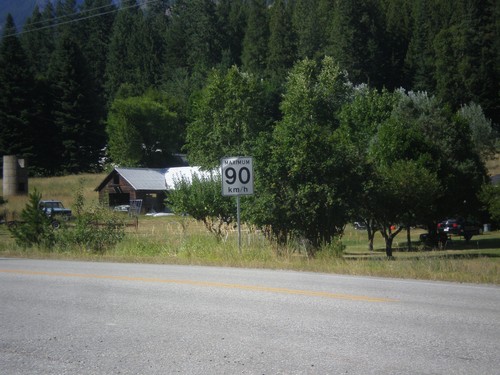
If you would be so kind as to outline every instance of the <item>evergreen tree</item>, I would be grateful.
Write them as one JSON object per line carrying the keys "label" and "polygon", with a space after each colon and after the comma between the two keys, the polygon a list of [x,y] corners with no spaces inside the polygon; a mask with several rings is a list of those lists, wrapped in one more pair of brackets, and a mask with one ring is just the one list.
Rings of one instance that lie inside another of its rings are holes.
{"label": "evergreen tree", "polygon": [[72,34],[75,38],[75,40],[78,40],[79,26],[79,22],[76,22],[80,17],[77,7],[77,0],[57,0],[55,4],[55,13],[56,23],[57,27],[55,29],[56,39],[60,37],[62,33]]}
{"label": "evergreen tree", "polygon": [[97,123],[93,122],[93,115],[91,77],[87,68],[86,62],[79,46],[69,34],[63,33],[60,37],[50,63],[49,69],[50,91],[52,102],[52,121],[58,131],[59,153],[59,172],[74,173],[93,170],[97,168],[100,152],[104,145],[101,137],[102,131]]}
{"label": "evergreen tree", "polygon": [[138,73],[139,67],[137,54],[141,52],[142,46],[137,44],[138,32],[139,32],[142,15],[138,10],[136,0],[125,0],[121,2],[121,7],[118,12],[114,21],[108,50],[105,77],[106,96],[110,105],[121,85],[127,83],[136,86],[138,93],[144,92],[146,85],[138,79]]}
{"label": "evergreen tree", "polygon": [[143,45],[146,50],[143,56],[143,65],[146,73],[144,79],[148,81],[153,86],[158,86],[162,79],[165,61],[165,56],[167,48],[166,39],[166,34],[168,26],[168,18],[166,14],[168,5],[166,0],[160,0],[150,3],[148,3],[145,12],[144,22],[142,23],[143,33]]}
{"label": "evergreen tree", "polygon": [[383,78],[387,68],[386,61],[382,48],[384,37],[384,31],[380,9],[377,0],[354,0],[352,1],[337,1],[335,9],[331,31],[330,44],[327,50],[339,63],[342,68],[347,70],[351,80],[355,83],[366,82],[373,86],[380,87],[384,85]]}
{"label": "evergreen tree", "polygon": [[293,16],[292,18],[293,28],[297,38],[296,47],[297,45],[297,57],[300,59],[308,58],[312,59],[316,57],[321,53],[325,39],[324,29],[322,29],[319,20],[319,0],[297,0],[293,8]]}
{"label": "evergreen tree", "polygon": [[171,16],[167,39],[168,51],[167,61],[168,67],[185,68],[190,72],[205,77],[206,73],[216,64],[220,61],[221,51],[215,7],[214,1],[208,0],[178,0],[172,7],[171,12]]}
{"label": "evergreen tree", "polygon": [[52,102],[50,96],[46,94],[50,91],[50,85],[47,77],[51,56],[55,47],[55,25],[54,14],[55,10],[51,2],[48,2],[42,12],[36,7],[31,18],[27,20],[21,38],[32,71],[35,77],[34,89],[35,102],[32,108],[35,119],[33,125],[32,138],[36,140],[33,144],[34,159],[29,161],[29,167],[32,174],[37,175],[53,175],[57,170],[60,158],[57,130],[51,119],[51,108]]}
{"label": "evergreen tree", "polygon": [[92,75],[95,86],[96,93],[102,101],[102,93],[104,86],[104,77],[106,69],[107,56],[113,24],[115,7],[112,0],[85,0],[82,5],[81,10],[81,14],[82,20],[79,24],[80,36],[79,40],[82,42],[82,50],[88,63],[89,70]]}
{"label": "evergreen tree", "polygon": [[278,82],[283,82],[288,71],[294,64],[296,56],[296,38],[292,26],[291,14],[284,0],[276,0],[271,7],[270,16],[270,32],[267,63],[267,75],[271,77]]}
{"label": "evergreen tree", "polygon": [[266,0],[250,0],[250,4],[249,9],[247,25],[243,42],[242,61],[243,69],[257,75],[263,75],[266,68],[267,63],[269,36],[269,30]]}
{"label": "evergreen tree", "polygon": [[46,248],[51,248],[55,242],[55,238],[50,218],[46,214],[44,211],[39,208],[39,205],[42,195],[36,190],[29,195],[29,200],[25,207],[21,213],[21,217],[22,223],[16,227],[9,228],[9,230],[15,239],[17,244],[25,248],[35,246]]}
{"label": "evergreen tree", "polygon": [[90,77],[88,83],[90,92],[88,105],[90,110],[86,115],[93,129],[96,144],[100,144],[104,145],[106,141],[105,126],[105,120],[107,112],[105,89],[105,76],[107,57],[112,27],[116,8],[111,0],[85,0],[81,8],[81,20],[78,24],[82,54],[84,55],[87,69]]}
{"label": "evergreen tree", "polygon": [[233,65],[241,66],[242,45],[246,23],[246,7],[245,3],[241,1],[225,0],[220,0],[217,5],[216,10],[218,25],[218,29],[220,34],[221,52],[221,67],[228,68]]}
{"label": "evergreen tree", "polygon": [[48,2],[41,13],[37,5],[30,18],[28,18],[24,26],[23,33],[21,37],[21,41],[24,47],[30,65],[36,77],[46,77],[51,54],[54,49],[54,9],[52,3]]}
{"label": "evergreen tree", "polygon": [[433,92],[435,87],[434,56],[434,51],[432,47],[436,28],[432,25],[431,10],[433,5],[431,0],[419,0],[414,3],[412,14],[412,31],[407,54],[405,60],[405,64],[407,71],[407,77],[412,89]]}
{"label": "evergreen tree", "polygon": [[411,6],[414,1],[404,0],[385,0],[381,2],[383,11],[386,35],[385,43],[381,44],[387,60],[387,67],[384,76],[384,86],[390,89],[395,89],[401,87],[409,87],[410,82],[406,79],[405,70],[405,59],[407,54],[410,41],[411,25]]}
{"label": "evergreen tree", "polygon": [[33,157],[33,115],[32,111],[34,103],[33,92],[34,81],[25,53],[17,36],[17,31],[12,16],[8,14],[0,46],[0,154],[5,155],[14,154],[29,158]]}
{"label": "evergreen tree", "polygon": [[498,115],[498,78],[495,63],[495,53],[494,49],[495,37],[493,27],[493,3],[488,0],[482,0],[466,1],[457,1],[452,24],[437,34],[434,43],[436,59],[435,65],[436,77],[436,93],[444,102],[449,103],[455,110],[472,101],[481,105],[490,116]]}

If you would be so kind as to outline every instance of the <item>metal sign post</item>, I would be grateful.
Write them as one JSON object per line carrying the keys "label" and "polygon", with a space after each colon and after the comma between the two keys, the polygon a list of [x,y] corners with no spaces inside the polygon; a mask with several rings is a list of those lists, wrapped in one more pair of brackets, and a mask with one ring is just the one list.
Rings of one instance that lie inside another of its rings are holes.
{"label": "metal sign post", "polygon": [[222,196],[236,196],[237,202],[237,215],[238,237],[238,244],[240,255],[241,253],[241,236],[240,213],[240,195],[253,195],[254,188],[253,183],[253,157],[230,157],[221,159],[222,192]]}

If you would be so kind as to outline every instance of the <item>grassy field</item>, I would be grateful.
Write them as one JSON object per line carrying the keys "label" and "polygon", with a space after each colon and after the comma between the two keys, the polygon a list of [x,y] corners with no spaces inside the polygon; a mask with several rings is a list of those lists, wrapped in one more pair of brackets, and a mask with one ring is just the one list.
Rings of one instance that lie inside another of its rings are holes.
{"label": "grassy field", "polygon": [[[173,216],[163,217],[152,217],[140,216],[138,228],[128,227],[126,238],[114,248],[104,254],[94,254],[75,249],[67,249],[50,252],[31,249],[25,250],[17,247],[4,225],[0,225],[0,256],[91,260],[92,261],[106,261],[209,265],[236,267],[281,269],[344,274],[480,283],[500,284],[500,232],[490,232],[475,237],[468,243],[459,238],[454,238],[443,251],[424,249],[417,239],[422,230],[416,229],[412,231],[412,252],[406,251],[406,232],[401,233],[395,240],[395,260],[386,260],[383,239],[377,232],[374,251],[368,251],[366,231],[360,231],[348,226],[342,239],[345,250],[342,257],[337,257],[327,251],[320,252],[315,259],[309,259],[300,245],[279,251],[258,231],[243,227],[241,252],[238,247],[237,232],[230,230],[223,242],[217,242],[201,224],[189,218]],[[45,179],[30,179],[30,190],[37,189],[45,199],[61,199],[67,207],[71,207],[80,184],[87,204],[97,202],[97,194],[94,190],[106,175],[102,174],[60,177]],[[2,208],[7,216],[15,216],[19,214],[27,201],[26,197],[10,198]]]}

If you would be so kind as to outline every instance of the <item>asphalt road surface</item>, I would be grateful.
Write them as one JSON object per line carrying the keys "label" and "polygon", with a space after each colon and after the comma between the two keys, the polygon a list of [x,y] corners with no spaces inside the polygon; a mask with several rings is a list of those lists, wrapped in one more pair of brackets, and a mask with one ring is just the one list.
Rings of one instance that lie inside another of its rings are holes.
{"label": "asphalt road surface", "polygon": [[52,261],[0,258],[0,374],[399,374],[500,374],[500,287],[492,286],[360,277],[281,271],[178,266]]}

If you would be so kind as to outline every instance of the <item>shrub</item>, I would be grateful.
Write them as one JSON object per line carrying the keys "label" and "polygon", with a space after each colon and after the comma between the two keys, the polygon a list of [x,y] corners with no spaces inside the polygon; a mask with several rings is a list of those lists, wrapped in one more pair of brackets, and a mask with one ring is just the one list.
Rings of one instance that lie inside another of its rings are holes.
{"label": "shrub", "polygon": [[121,241],[125,235],[125,226],[122,218],[105,207],[98,206],[90,209],[86,208],[76,219],[74,225],[66,230],[57,232],[57,242],[59,246],[75,246],[79,247],[81,251],[85,251],[97,253],[103,253]]}
{"label": "shrub", "polygon": [[51,220],[43,211],[38,208],[41,199],[41,195],[35,188],[34,192],[29,195],[29,200],[25,207],[21,213],[20,222],[15,225],[9,227],[9,230],[15,239],[16,243],[20,246],[24,248],[35,246],[47,248],[51,248],[55,242],[54,230],[51,225]]}
{"label": "shrub", "polygon": [[224,231],[235,221],[236,211],[236,206],[230,197],[222,196],[222,182],[219,175],[208,177],[193,175],[191,181],[185,178],[175,181],[175,189],[170,192],[166,202],[176,214],[188,214],[196,220],[203,222],[208,231],[214,234],[219,242],[224,236]]}
{"label": "shrub", "polygon": [[103,253],[107,250],[115,245],[123,239],[125,235],[125,226],[122,218],[102,205],[91,207],[86,207],[83,192],[83,179],[75,195],[75,211],[77,215],[73,226],[57,233],[56,239],[59,246],[75,246],[79,247],[81,251],[86,251],[98,253]]}
{"label": "shrub", "polygon": [[9,228],[17,244],[24,248],[36,246],[40,248],[51,249],[55,247],[64,248],[76,246],[83,250],[98,253],[102,253],[116,244],[125,237],[125,226],[122,218],[102,206],[92,207],[85,207],[82,189],[79,189],[75,200],[78,204],[77,210],[79,214],[72,225],[65,225],[56,230],[51,224],[51,219],[38,207],[42,196],[36,190],[29,195],[29,200],[21,214],[20,222]]}

